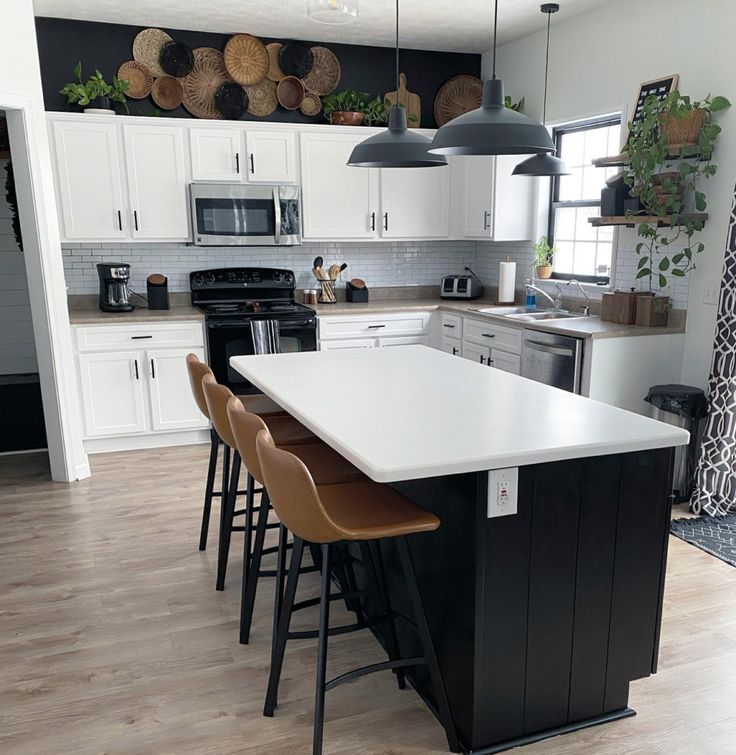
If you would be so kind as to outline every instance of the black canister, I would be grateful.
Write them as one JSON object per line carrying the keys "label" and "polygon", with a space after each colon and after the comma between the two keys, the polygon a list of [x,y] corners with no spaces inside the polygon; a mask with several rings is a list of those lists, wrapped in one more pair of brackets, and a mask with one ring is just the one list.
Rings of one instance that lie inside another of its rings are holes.
{"label": "black canister", "polygon": [[148,306],[149,310],[167,310],[170,308],[169,304],[168,281],[165,275],[159,274],[150,274],[147,279],[147,290]]}

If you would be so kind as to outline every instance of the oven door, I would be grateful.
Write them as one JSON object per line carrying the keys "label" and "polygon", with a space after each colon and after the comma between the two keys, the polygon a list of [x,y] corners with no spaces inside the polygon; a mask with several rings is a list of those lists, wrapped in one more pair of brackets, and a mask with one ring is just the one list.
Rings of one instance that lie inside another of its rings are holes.
{"label": "oven door", "polygon": [[[227,386],[236,394],[251,394],[261,392],[230,366],[230,357],[255,354],[249,320],[239,320],[228,320],[207,321],[207,340],[209,364],[218,382]],[[316,317],[305,317],[292,319],[278,320],[281,349],[282,353],[316,350]]]}

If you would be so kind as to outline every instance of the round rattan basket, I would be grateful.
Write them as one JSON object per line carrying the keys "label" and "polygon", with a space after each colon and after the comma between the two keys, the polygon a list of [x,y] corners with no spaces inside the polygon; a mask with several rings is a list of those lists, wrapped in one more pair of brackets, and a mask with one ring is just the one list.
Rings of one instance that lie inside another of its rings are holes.
{"label": "round rattan basket", "polygon": [[279,65],[279,55],[281,48],[281,43],[275,42],[266,45],[266,49],[269,57],[269,66],[267,74],[267,78],[277,83],[282,80],[285,76]]}
{"label": "round rattan basket", "polygon": [[215,94],[220,85],[228,81],[229,77],[224,65],[222,53],[212,48],[197,48],[193,51],[195,60],[194,68],[190,74],[182,79],[183,93],[183,104],[187,111],[199,118],[211,118],[218,119],[222,117],[215,104]]}
{"label": "round rattan basket", "polygon": [[269,55],[264,45],[256,38],[247,34],[239,34],[230,38],[225,47],[223,55],[226,69],[230,77],[236,82],[244,86],[251,86],[257,84],[265,78],[269,68]]}
{"label": "round rattan basket", "polygon": [[277,91],[277,84],[268,78],[253,86],[244,87],[249,99],[248,113],[255,116],[262,117],[268,116],[274,112],[278,106]]}
{"label": "round rattan basket", "polygon": [[332,93],[338,86],[341,76],[341,68],[338,60],[332,51],[325,47],[317,46],[311,48],[314,62],[311,70],[304,78],[304,83],[307,90],[321,96]]}
{"label": "round rattan basket", "polygon": [[144,65],[151,73],[155,77],[162,76],[166,73],[160,66],[159,60],[162,47],[167,43],[173,41],[171,37],[165,32],[156,28],[149,28],[143,30],[134,38],[132,50],[134,60]]}
{"label": "round rattan basket", "polygon": [[142,99],[148,96],[151,92],[153,81],[153,75],[143,64],[136,61],[127,61],[120,66],[117,73],[118,79],[128,81],[129,87],[125,95],[132,99]]}
{"label": "round rattan basket", "polygon": [[168,75],[157,78],[153,83],[151,95],[154,102],[157,106],[163,110],[173,110],[182,104],[183,92],[182,84],[180,79]]}
{"label": "round rattan basket", "polygon": [[313,92],[306,91],[299,110],[306,116],[311,117],[318,116],[322,109],[320,96]]}
{"label": "round rattan basket", "polygon": [[434,117],[439,128],[460,115],[480,107],[483,87],[483,83],[479,78],[469,75],[459,75],[445,82],[440,88],[435,98],[434,105]]}

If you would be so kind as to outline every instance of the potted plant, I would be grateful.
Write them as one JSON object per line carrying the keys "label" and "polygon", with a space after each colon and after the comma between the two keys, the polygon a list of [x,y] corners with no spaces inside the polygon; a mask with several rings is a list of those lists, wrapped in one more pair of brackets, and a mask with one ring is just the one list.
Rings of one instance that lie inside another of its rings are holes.
{"label": "potted plant", "polygon": [[86,82],[82,83],[82,69],[80,60],[73,70],[76,81],[67,83],[59,92],[67,97],[67,104],[77,104],[83,107],[86,113],[95,114],[115,114],[112,102],[121,102],[128,111],[126,93],[129,87],[129,81],[113,77],[111,85],[106,82],[100,71],[96,69]]}
{"label": "potted plant", "polygon": [[[703,242],[693,242],[693,235],[703,229],[707,201],[701,182],[715,175],[717,167],[712,158],[716,140],[722,129],[713,120],[713,114],[730,107],[730,102],[725,97],[708,97],[696,102],[674,90],[660,101],[650,96],[644,103],[641,116],[636,123],[629,123],[629,137],[625,150],[627,161],[624,178],[632,196],[639,200],[644,213],[657,218],[655,222],[642,222],[637,225],[638,236],[642,239],[635,248],[639,257],[636,279],[648,279],[650,295],[654,296],[654,281],[661,290],[667,287],[669,277],[682,278],[695,267],[694,257],[704,251]],[[646,302],[642,296],[641,306],[659,316],[657,324],[661,324],[663,302]],[[687,204],[691,196],[695,214],[687,212]],[[627,213],[634,224],[636,217]]]}
{"label": "potted plant", "polygon": [[336,94],[326,96],[322,98],[323,115],[334,125],[361,125],[365,118],[365,109],[369,102],[369,94],[350,89],[346,89]]}
{"label": "potted plant", "polygon": [[534,255],[534,263],[536,270],[536,277],[540,279],[549,279],[552,274],[552,261],[555,249],[548,244],[548,240],[546,236],[542,236],[537,243],[533,245]]}

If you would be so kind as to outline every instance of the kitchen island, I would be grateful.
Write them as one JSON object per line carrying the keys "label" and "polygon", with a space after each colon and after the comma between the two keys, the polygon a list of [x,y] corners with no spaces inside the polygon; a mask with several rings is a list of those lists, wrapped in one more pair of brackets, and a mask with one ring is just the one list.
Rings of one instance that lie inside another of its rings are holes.
{"label": "kitchen island", "polygon": [[[231,365],[375,481],[390,484],[442,519],[442,526],[434,533],[414,538],[411,543],[422,593],[459,737],[467,752],[492,753],[561,733],[635,714],[628,706],[628,683],[656,672],[670,509],[668,497],[673,447],[687,443],[689,434],[681,429],[418,345],[384,349],[316,352],[232,358]],[[399,614],[408,614],[395,553],[383,547],[394,607]],[[410,676],[414,686],[432,709],[430,686],[421,667]],[[399,624],[402,653],[416,653],[414,633]]]}

